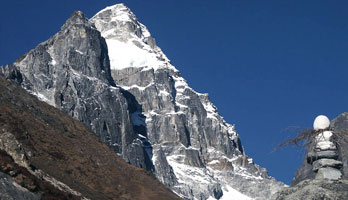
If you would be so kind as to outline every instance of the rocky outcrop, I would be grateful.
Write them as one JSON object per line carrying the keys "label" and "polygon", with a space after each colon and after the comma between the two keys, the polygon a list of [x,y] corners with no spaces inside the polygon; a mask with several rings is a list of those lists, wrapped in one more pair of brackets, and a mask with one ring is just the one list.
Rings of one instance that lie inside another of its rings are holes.
{"label": "rocky outcrop", "polygon": [[348,180],[348,133],[348,112],[346,112],[341,114],[333,120],[332,119],[331,125],[333,129],[339,132],[339,136],[338,139],[340,140],[340,144],[338,148],[338,159],[342,161],[343,165],[341,171],[342,169],[342,178]]}
{"label": "rocky outcrop", "polygon": [[250,197],[258,199],[267,199],[270,195],[284,186],[268,176],[266,170],[253,163],[252,159],[246,156],[239,137],[233,125],[228,124],[218,113],[217,109],[210,101],[208,95],[199,93],[190,88],[179,72],[156,44],[149,31],[124,4],[118,4],[106,8],[96,14],[91,20],[106,40],[109,52],[111,74],[117,84],[134,96],[140,107],[132,116],[133,123],[137,126],[136,132],[151,145],[152,152],[148,155],[153,160],[155,174],[160,180],[183,198],[192,199],[218,199],[228,195],[228,188],[232,188]]}
{"label": "rocky outcrop", "polygon": [[4,78],[9,80],[13,80],[19,83],[22,83],[23,79],[22,75],[18,69],[15,66],[11,65],[8,65],[4,66],[0,66],[0,76],[4,77]]}
{"label": "rocky outcrop", "polygon": [[[2,175],[0,178],[0,182],[3,182],[5,187],[2,191],[0,189],[0,196],[8,196],[9,199],[15,198],[22,199],[64,199],[73,200],[82,199],[81,194],[76,195],[76,192],[72,193],[71,192],[55,186],[52,181],[48,181],[43,178],[36,175],[31,166],[25,167],[18,165],[13,159],[6,151],[0,150],[0,174]],[[10,154],[14,152],[9,151]],[[38,168],[34,170],[39,171]],[[10,187],[13,185],[14,187]]]}
{"label": "rocky outcrop", "polygon": [[303,181],[302,181],[296,185],[285,189],[273,196],[271,200],[299,200],[308,199],[315,200],[319,199],[332,200],[340,200],[347,199],[348,195],[348,180],[338,180],[340,181],[328,180],[308,179]]}
{"label": "rocky outcrop", "polygon": [[19,185],[15,182],[11,176],[4,173],[0,172],[0,186],[1,184],[0,191],[0,199],[5,200],[40,200],[41,198],[42,197],[38,194],[33,193],[29,191],[25,188]]}

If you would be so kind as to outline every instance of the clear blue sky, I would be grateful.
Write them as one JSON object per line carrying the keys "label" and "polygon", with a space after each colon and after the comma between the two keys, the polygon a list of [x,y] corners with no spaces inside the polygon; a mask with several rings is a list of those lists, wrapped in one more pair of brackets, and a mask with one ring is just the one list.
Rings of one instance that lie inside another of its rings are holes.
{"label": "clear blue sky", "polygon": [[325,113],[330,119],[347,110],[348,98],[348,0],[309,0],[305,1],[295,0],[280,1],[238,0],[208,0],[167,0],[136,0],[130,1],[92,0],[55,0],[45,1],[33,0],[31,1],[2,1],[0,11],[0,64],[12,63],[15,59],[28,51],[57,32],[74,10],[82,10],[87,17],[91,17],[97,12],[107,6],[123,2],[136,14],[139,20],[147,26],[159,45],[172,62],[180,71],[191,87],[200,92],[209,93],[212,101],[218,108],[221,115],[230,123],[235,124],[247,153],[254,158],[255,162],[268,169],[270,175],[289,184],[302,159],[302,152],[294,147],[271,153],[272,148],[285,139],[289,138],[289,133],[283,131],[289,126],[310,127],[316,115]]}

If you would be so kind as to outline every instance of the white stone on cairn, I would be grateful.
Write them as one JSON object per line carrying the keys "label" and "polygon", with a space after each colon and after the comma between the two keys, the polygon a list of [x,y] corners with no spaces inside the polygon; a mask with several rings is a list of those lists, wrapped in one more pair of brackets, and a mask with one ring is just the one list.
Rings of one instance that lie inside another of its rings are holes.
{"label": "white stone on cairn", "polygon": [[323,130],[329,128],[330,124],[330,120],[324,115],[320,115],[316,117],[314,121],[313,126],[314,130]]}

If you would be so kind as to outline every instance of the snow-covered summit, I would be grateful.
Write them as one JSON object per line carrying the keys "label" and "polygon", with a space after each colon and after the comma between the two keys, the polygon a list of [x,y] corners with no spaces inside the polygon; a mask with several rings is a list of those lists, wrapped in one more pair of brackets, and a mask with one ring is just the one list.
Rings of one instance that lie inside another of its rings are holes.
{"label": "snow-covered summit", "polygon": [[146,70],[152,69],[156,70],[160,68],[168,68],[177,71],[170,63],[170,61],[164,54],[161,49],[157,46],[155,41],[146,27],[140,23],[132,11],[122,3],[107,7],[96,14],[90,21],[94,23],[97,28],[105,39],[109,48],[109,53],[111,69],[117,70],[131,67],[142,68]]}

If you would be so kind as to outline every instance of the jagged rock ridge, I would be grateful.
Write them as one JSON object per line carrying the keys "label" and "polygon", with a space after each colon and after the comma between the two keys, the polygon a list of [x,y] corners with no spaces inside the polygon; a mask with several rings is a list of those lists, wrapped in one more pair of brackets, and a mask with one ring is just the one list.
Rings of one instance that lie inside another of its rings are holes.
{"label": "jagged rock ridge", "polygon": [[144,153],[141,144],[133,130],[129,114],[129,106],[126,99],[122,94],[120,88],[116,87],[110,72],[108,53],[107,47],[104,39],[96,29],[80,11],[76,11],[61,28],[59,32],[17,60],[12,66],[16,68],[20,71],[23,80],[20,80],[23,87],[42,100],[62,110],[73,117],[84,123],[94,131],[102,140],[108,144],[128,162],[139,167],[145,167]]}

